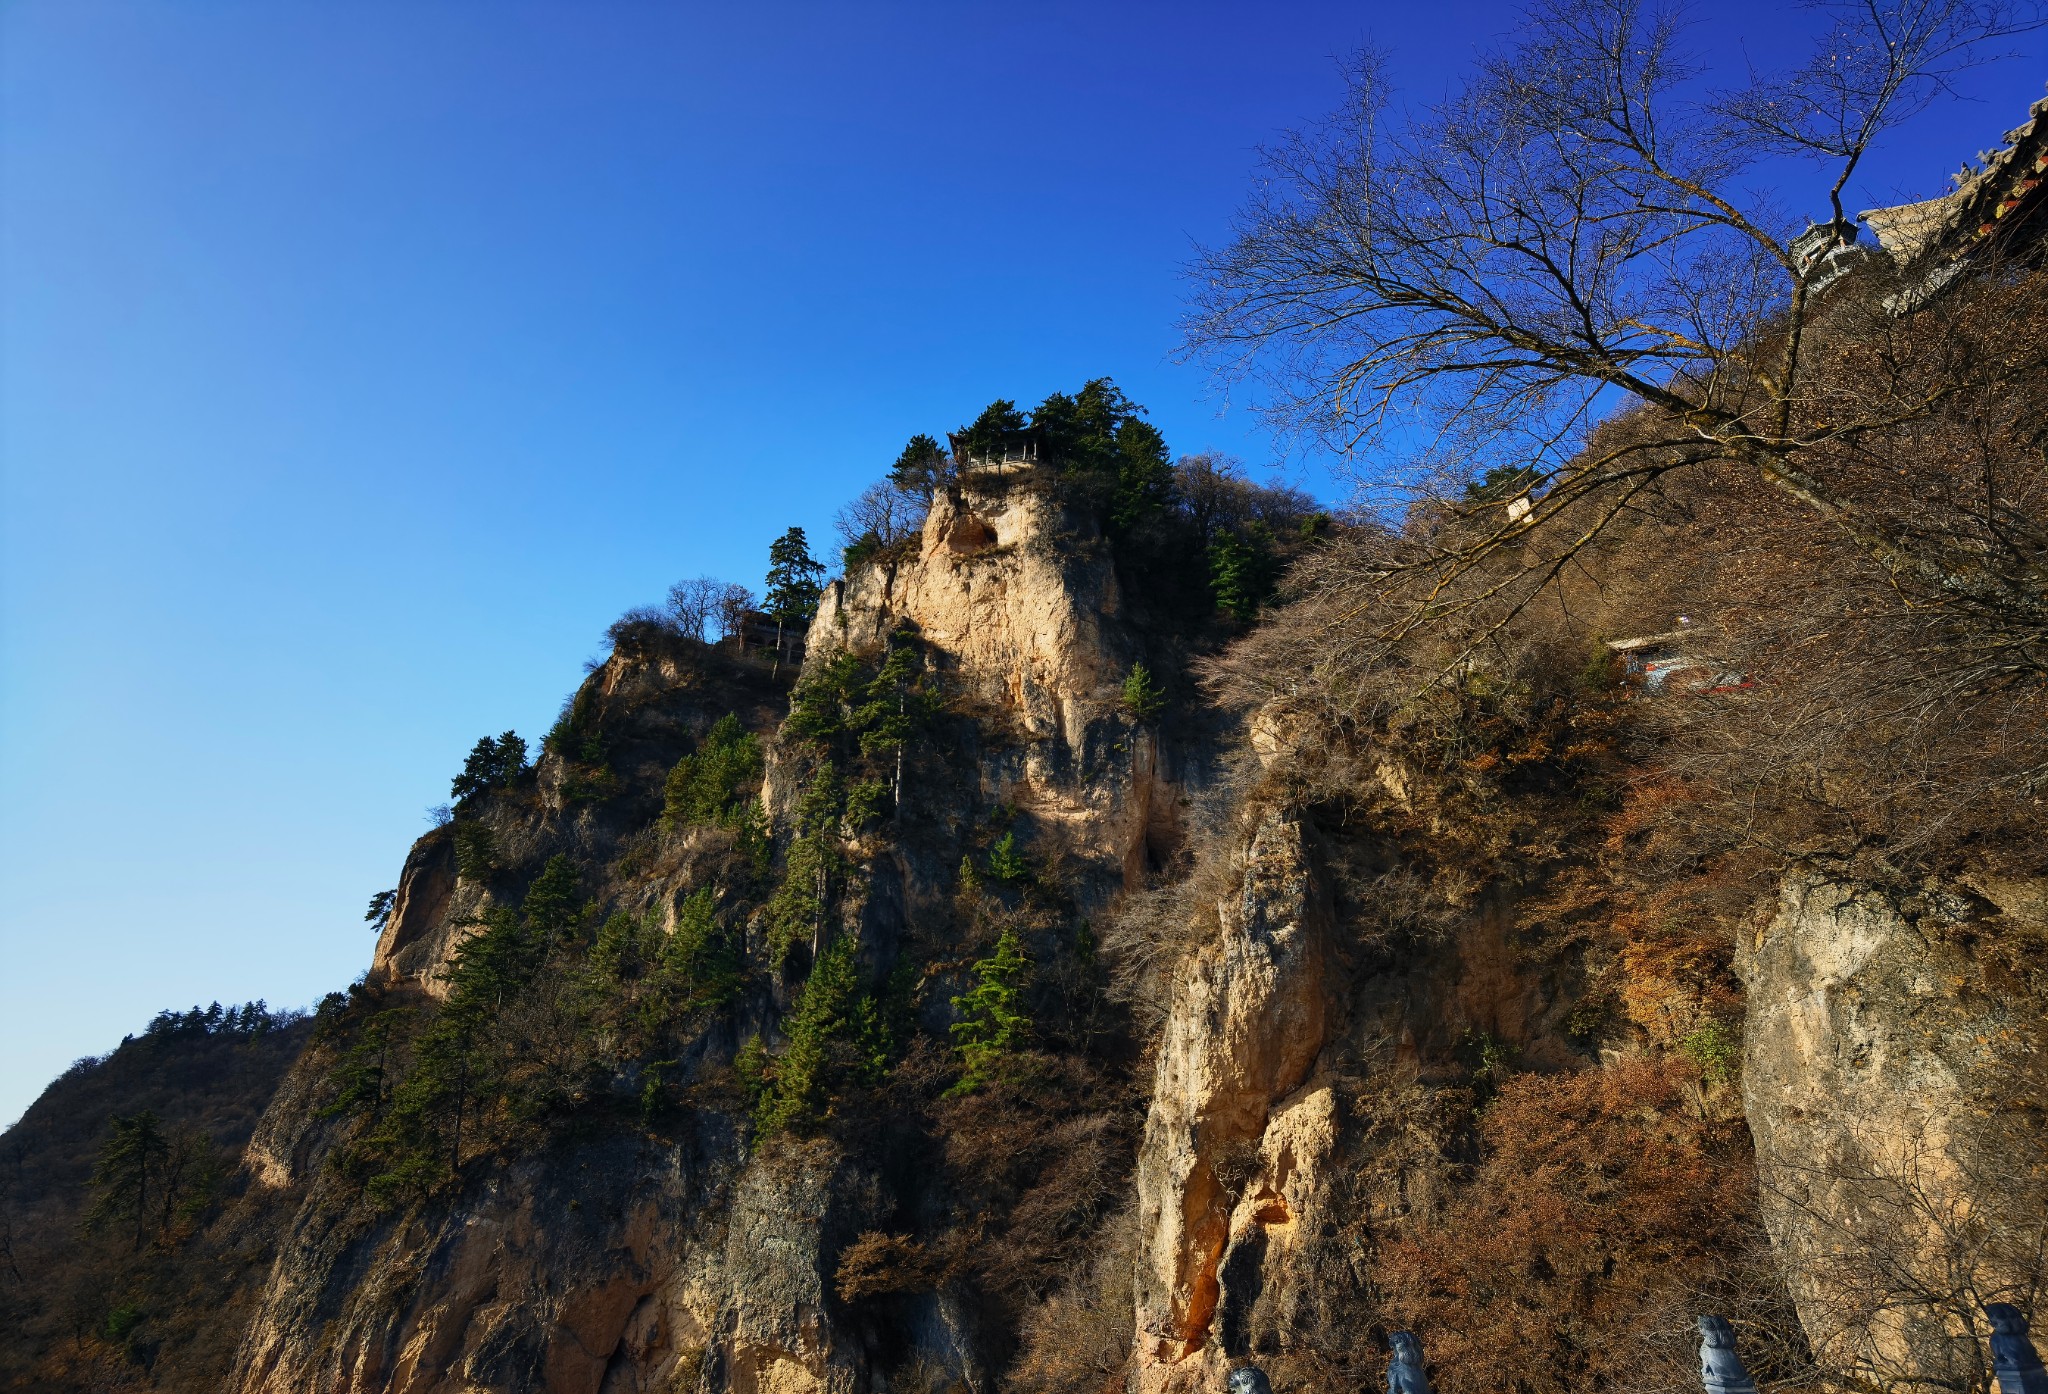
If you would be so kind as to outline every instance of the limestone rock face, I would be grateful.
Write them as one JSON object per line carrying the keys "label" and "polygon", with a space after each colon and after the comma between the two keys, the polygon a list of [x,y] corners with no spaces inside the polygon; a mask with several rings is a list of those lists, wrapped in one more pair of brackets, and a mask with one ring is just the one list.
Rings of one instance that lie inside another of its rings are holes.
{"label": "limestone rock face", "polygon": [[1972,891],[1935,888],[1908,899],[1803,873],[1784,880],[1774,916],[1739,944],[1737,966],[1747,988],[1743,1093],[1772,1240],[1808,1336],[1825,1362],[1862,1372],[1881,1384],[1980,1379],[1974,1289],[1996,1292],[2025,1254],[2007,1251],[2036,1211],[2041,1151],[2035,1123],[1995,1111],[2032,1048],[2000,1003],[1994,974],[1972,949],[1980,928],[2002,908]]}
{"label": "limestone rock face", "polygon": [[791,1143],[749,1163],[732,1133],[712,1123],[701,1156],[617,1139],[517,1163],[438,1214],[366,1231],[349,1229],[316,1202],[303,1209],[273,1272],[265,1302],[242,1349],[231,1387],[244,1392],[320,1390],[436,1394],[483,1389],[563,1391],[567,1394],[652,1394],[703,1387],[782,1394],[849,1394],[861,1385],[861,1351],[844,1337],[828,1288],[835,1251],[862,1222],[863,1179],[849,1165],[812,1146]]}
{"label": "limestone rock face", "polygon": [[[1093,523],[1069,510],[1044,488],[992,476],[971,476],[958,490],[935,499],[912,558],[866,567],[828,588],[808,639],[807,670],[846,650],[873,649],[906,624],[940,657],[952,685],[991,716],[1006,741],[979,762],[983,786],[1057,835],[1095,875],[1084,875],[1083,898],[1096,907],[1179,840],[1179,771],[1149,731],[1138,730],[1120,711],[1121,688],[1137,650],[1110,553]],[[770,812],[779,814],[788,797],[770,776]]]}
{"label": "limestone rock face", "polygon": [[[889,1196],[857,1156],[784,1137],[750,1153],[738,1106],[706,1102],[682,1142],[623,1129],[502,1161],[466,1161],[463,1182],[406,1212],[373,1213],[319,1163],[336,1127],[318,1119],[318,1081],[307,1079],[265,1119],[249,1157],[260,1185],[305,1188],[229,1386],[240,1394],[444,1394],[482,1390],[591,1394],[854,1394],[881,1387],[874,1336],[832,1289],[841,1247],[922,1197]],[[1056,855],[1085,913],[1166,857],[1177,838],[1184,783],[1159,741],[1120,709],[1120,687],[1145,639],[1129,629],[1112,559],[1093,525],[1028,480],[968,480],[933,508],[916,553],[833,584],[808,638],[807,672],[913,627],[949,698],[975,717],[960,747],[916,752],[937,772],[892,838],[853,848],[834,932],[856,939],[865,970],[883,977],[910,917],[950,896],[966,838],[1006,804],[1033,856]],[[452,828],[436,829],[411,850],[372,970],[372,985],[402,1001],[445,994],[444,970],[470,926],[559,852],[582,869],[584,891],[607,905],[657,915],[689,891],[690,832],[653,833],[664,775],[723,712],[737,709],[751,730],[773,732],[786,708],[787,671],[768,689],[767,669],[689,653],[617,653],[585,683],[574,707],[602,725],[604,771],[556,751],[542,757],[536,780],[474,800],[458,818],[483,825],[505,875],[463,873]],[[1320,1028],[1288,994],[1310,962],[1306,863],[1299,828],[1278,822],[1251,860],[1240,944],[1223,970],[1233,986],[1213,1008],[1254,1055],[1190,1063],[1216,1090],[1261,1089],[1257,1103],[1215,1103],[1255,1144],[1270,1100],[1297,1085]],[[905,1296],[888,1360],[948,1388],[992,1388],[990,1352],[974,1311],[946,1291]],[[742,1019],[710,1031],[675,1068],[725,1070],[752,1033],[778,1044],[777,987],[734,1008]],[[768,738],[764,804],[782,826],[794,800],[801,755]],[[1231,1221],[1227,1200],[1200,1238],[1220,1253]],[[1275,1152],[1273,1191],[1284,1193],[1288,1166]]]}
{"label": "limestone rock face", "polygon": [[1255,1276],[1268,1246],[1283,1245],[1334,1139],[1329,1090],[1305,1086],[1325,1037],[1324,963],[1329,913],[1315,874],[1306,834],[1298,817],[1272,812],[1259,823],[1242,854],[1242,889],[1220,911],[1220,939],[1197,953],[1185,970],[1166,1023],[1138,1169],[1140,1248],[1137,1276],[1137,1388],[1221,1387],[1221,1354],[1213,1337],[1221,1305],[1250,1300],[1246,1291],[1225,1295],[1227,1269]]}

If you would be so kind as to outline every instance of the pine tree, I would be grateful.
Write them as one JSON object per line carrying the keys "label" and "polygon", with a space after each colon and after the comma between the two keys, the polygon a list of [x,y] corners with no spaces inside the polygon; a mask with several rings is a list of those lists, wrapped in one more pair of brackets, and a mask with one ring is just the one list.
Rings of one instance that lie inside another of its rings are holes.
{"label": "pine tree", "polygon": [[949,1028],[965,1071],[951,1093],[968,1093],[991,1079],[1002,1057],[1023,1044],[1029,1037],[1032,1023],[1023,1009],[1023,984],[1031,966],[1013,927],[1004,927],[992,955],[972,965],[977,981],[971,990],[950,1000],[962,1017]]}
{"label": "pine tree", "polygon": [[1122,688],[1121,701],[1126,711],[1138,722],[1150,722],[1164,710],[1166,699],[1164,689],[1156,683],[1146,666],[1135,663]]}
{"label": "pine tree", "polygon": [[1028,864],[1016,847],[1014,831],[1006,831],[991,849],[988,860],[990,874],[1000,881],[1013,884],[1027,878],[1030,874]]}
{"label": "pine tree", "polygon": [[756,1111],[756,1125],[763,1137],[788,1129],[802,1129],[822,1117],[828,1103],[832,1076],[832,1044],[851,1029],[861,999],[852,937],[840,937],[819,955],[785,1023],[788,1047],[771,1065],[772,1087],[764,1092]]}
{"label": "pine tree", "polygon": [[770,567],[766,579],[766,610],[777,622],[777,668],[783,657],[783,634],[787,626],[808,623],[815,614],[822,592],[825,567],[810,554],[804,529],[791,526],[770,548]]}
{"label": "pine tree", "polygon": [[736,714],[729,714],[716,722],[696,751],[678,761],[668,777],[664,791],[663,822],[668,827],[712,825],[735,827],[761,778],[765,766],[757,738],[744,731]]}
{"label": "pine tree", "polygon": [[972,461],[1001,459],[1006,438],[1027,425],[1025,416],[1010,399],[998,399],[983,410],[975,421],[957,433],[959,453],[956,466]]}
{"label": "pine tree", "polygon": [[116,1221],[133,1221],[133,1251],[141,1251],[153,1202],[165,1187],[164,1169],[171,1147],[156,1113],[145,1109],[134,1115],[113,1117],[111,1134],[101,1147],[89,1183],[97,1195],[86,1217],[87,1227],[96,1229]]}
{"label": "pine tree", "polygon": [[463,771],[451,783],[451,797],[458,803],[479,793],[511,784],[527,769],[527,745],[515,732],[508,730],[495,739],[489,737],[481,738],[467,757]]}
{"label": "pine tree", "polygon": [[1280,572],[1269,529],[1255,521],[1242,535],[1225,533],[1210,544],[1209,552],[1211,588],[1218,606],[1242,622],[1250,622],[1271,597]]}
{"label": "pine tree", "polygon": [[928,504],[950,479],[952,462],[945,451],[932,436],[919,434],[912,437],[889,472],[890,483],[905,494],[912,495]]}
{"label": "pine tree", "polygon": [[920,658],[903,633],[892,636],[888,653],[873,680],[866,686],[864,703],[853,713],[852,723],[860,732],[860,744],[863,755],[893,754],[892,806],[900,817],[906,750],[911,739],[933,720],[939,706],[935,695],[931,693]]}

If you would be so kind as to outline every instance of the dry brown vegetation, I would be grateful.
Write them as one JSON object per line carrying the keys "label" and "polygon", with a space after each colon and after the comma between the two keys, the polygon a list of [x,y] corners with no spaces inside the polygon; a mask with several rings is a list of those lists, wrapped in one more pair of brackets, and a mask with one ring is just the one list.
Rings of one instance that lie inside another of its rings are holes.
{"label": "dry brown vegetation", "polygon": [[[1248,716],[1261,754],[1240,769],[1240,799],[1309,811],[1337,884],[1349,1033],[1324,1059],[1349,1084],[1335,1211],[1343,1238],[1308,1244],[1295,1261],[1309,1300],[1287,1327],[1238,1334],[1281,1389],[1350,1389],[1383,1369],[1385,1329],[1421,1330],[1443,1390],[1676,1388],[1692,1376],[1691,1312],[1727,1311],[1759,1376],[1797,1382],[1872,1364],[1871,1314],[1901,1308],[1966,1331],[1986,1272],[2018,1269],[1992,1252],[2039,1241],[2038,1228],[1969,1226],[1953,1198],[1891,1175],[1828,1175],[1901,1219],[1842,1242],[1830,1285],[1846,1297],[1842,1340],[1815,1351],[1791,1315],[1789,1277],[1764,1237],[1754,1161],[1737,1102],[1743,1005],[1733,946],[1788,866],[1804,865],[1909,899],[1970,871],[2038,875],[2039,787],[2048,767],[2048,681],[2032,585],[2047,552],[2048,320],[2040,271],[2003,267],[1918,314],[1894,318],[1850,297],[1815,320],[1801,413],[1819,438],[1803,443],[1803,468],[1950,568],[1980,567],[1971,586],[1931,586],[1742,463],[1678,444],[1653,411],[1622,416],[1593,433],[1580,464],[1596,472],[1624,456],[1640,469],[1625,480],[1560,474],[1555,505],[1513,528],[1497,494],[1438,491],[1393,526],[1358,518],[1291,572],[1286,606],[1202,669],[1213,693]],[[1199,853],[1184,879],[1131,901],[1111,938],[1126,991],[1157,1008],[1183,954],[1214,932],[1213,903],[1229,884],[1227,841]],[[2014,920],[1970,945],[2032,1022],[2040,1017],[2039,929]],[[1625,675],[1603,640],[1685,628],[1698,671],[1657,695]],[[2000,1099],[1980,1101],[2008,1138],[2038,1137],[2039,1069],[2026,1045]],[[1926,1230],[1948,1256],[1933,1276],[1901,1261],[1900,1236]],[[1852,417],[1890,424],[1832,438],[1818,423]],[[1094,1277],[1058,1300],[1085,1311]],[[2035,1181],[2007,1166],[2002,1194]]]}
{"label": "dry brown vegetation", "polygon": [[275,1199],[237,1174],[224,1175],[212,1193],[134,1246],[122,1232],[84,1233],[81,1224],[93,1195],[88,1179],[114,1116],[153,1110],[171,1130],[189,1129],[210,1139],[231,1167],[292,1060],[305,1044],[308,1028],[301,1022],[255,1036],[201,1032],[153,1033],[129,1040],[105,1059],[81,1061],[54,1083],[0,1142],[0,1371],[0,1387],[12,1389],[161,1389],[200,1392],[218,1389],[252,1307],[273,1233],[288,1215]]}

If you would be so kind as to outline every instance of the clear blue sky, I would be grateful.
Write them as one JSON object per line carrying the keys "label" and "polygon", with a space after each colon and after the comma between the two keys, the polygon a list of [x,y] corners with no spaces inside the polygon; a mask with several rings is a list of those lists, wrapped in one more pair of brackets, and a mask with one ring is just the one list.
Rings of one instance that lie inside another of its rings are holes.
{"label": "clear blue sky", "polygon": [[[769,538],[794,522],[825,538],[836,505],[878,474],[909,434],[958,426],[995,395],[1029,402],[1105,372],[1148,406],[1177,451],[1220,447],[1262,466],[1274,447],[1171,356],[1181,263],[1245,195],[1256,143],[1332,104],[1338,55],[1369,35],[1393,47],[1411,91],[1429,97],[1511,20],[1508,6],[1281,3],[577,4],[12,0],[0,6],[0,928],[0,1123],[75,1056],[106,1051],[161,1007],[256,998],[302,1006],[360,973],[373,943],[361,920],[477,735],[544,729],[611,617],[702,571],[758,585]],[[1983,72],[1870,172],[1866,203],[1940,192],[1942,174],[2020,119],[2043,76],[2035,58]],[[1775,6],[1730,21],[1762,55],[1782,36]],[[1312,460],[1295,479],[1328,490]]]}

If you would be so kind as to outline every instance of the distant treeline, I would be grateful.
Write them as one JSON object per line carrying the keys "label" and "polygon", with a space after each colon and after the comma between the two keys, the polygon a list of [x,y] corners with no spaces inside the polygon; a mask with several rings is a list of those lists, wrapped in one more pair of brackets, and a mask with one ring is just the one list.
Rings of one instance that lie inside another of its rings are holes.
{"label": "distant treeline", "polygon": [[203,1008],[195,1006],[188,1011],[163,1010],[154,1017],[144,1032],[146,1037],[192,1036],[221,1036],[253,1038],[303,1019],[305,1013],[292,1010],[271,1010],[265,1001],[260,999],[240,1005],[224,1007],[216,1001]]}

